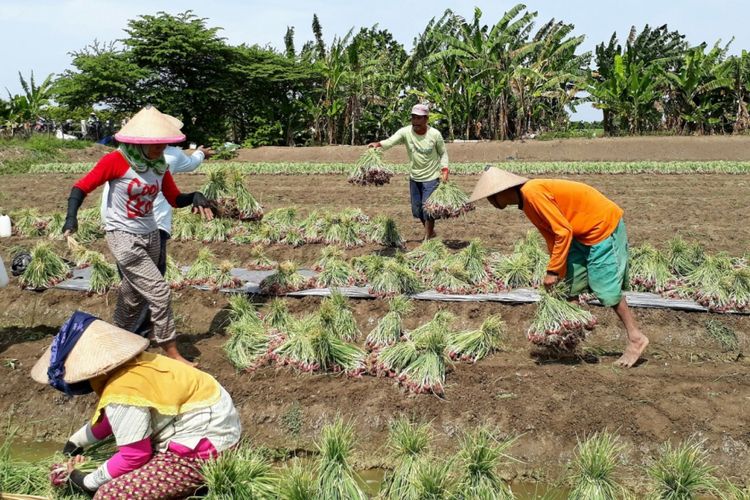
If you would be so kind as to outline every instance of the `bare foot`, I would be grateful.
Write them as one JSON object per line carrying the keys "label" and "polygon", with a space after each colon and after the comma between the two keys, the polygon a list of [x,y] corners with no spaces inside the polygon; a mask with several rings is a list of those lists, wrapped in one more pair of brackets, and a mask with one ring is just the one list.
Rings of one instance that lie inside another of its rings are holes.
{"label": "bare foot", "polygon": [[199,363],[195,362],[192,362],[183,357],[179,354],[175,355],[177,356],[168,356],[175,360],[180,361],[192,367],[197,367]]}
{"label": "bare foot", "polygon": [[623,354],[613,365],[624,368],[630,368],[636,363],[650,342],[647,337],[642,335],[637,341],[628,341],[626,348]]}
{"label": "bare foot", "polygon": [[436,238],[437,236],[436,232],[433,231],[433,232],[426,235],[424,239],[424,241],[428,241],[428,240]]}

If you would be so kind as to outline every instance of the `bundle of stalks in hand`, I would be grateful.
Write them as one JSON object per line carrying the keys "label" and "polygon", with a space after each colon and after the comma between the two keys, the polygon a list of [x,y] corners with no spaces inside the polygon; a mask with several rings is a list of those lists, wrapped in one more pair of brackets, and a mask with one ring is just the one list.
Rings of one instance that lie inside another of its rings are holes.
{"label": "bundle of stalks in hand", "polygon": [[247,265],[250,270],[272,270],[276,265],[276,263],[266,256],[262,245],[254,245],[250,248]]}
{"label": "bundle of stalks in hand", "polygon": [[287,261],[279,263],[275,273],[263,279],[260,284],[260,288],[263,293],[271,295],[282,295],[287,293],[301,290],[307,288],[311,285],[311,280],[299,273],[297,265],[291,261]]}
{"label": "bundle of stalks in hand", "polygon": [[381,271],[373,276],[368,274],[369,285],[368,292],[373,295],[380,297],[391,297],[400,294],[413,294],[419,292],[422,288],[421,283],[416,273],[409,268],[406,264],[396,259],[387,259],[384,264]]}
{"label": "bundle of stalks in hand", "polygon": [[487,427],[480,427],[463,435],[461,442],[461,448],[458,454],[458,463],[459,477],[455,488],[456,494],[454,498],[460,500],[480,499],[487,500],[511,500],[515,498],[508,484],[503,481],[498,473],[498,469],[503,459],[511,458],[505,453],[514,444],[515,438],[499,440],[495,436],[496,432]]}
{"label": "bundle of stalks in hand", "polygon": [[169,284],[172,289],[177,289],[182,288],[185,284],[185,279],[178,264],[168,254],[166,261],[166,269],[164,277],[166,282]]}
{"label": "bundle of stalks in hand", "polygon": [[270,303],[268,312],[264,315],[263,320],[264,324],[281,331],[285,331],[289,327],[293,320],[286,303],[282,298],[274,298]]}
{"label": "bundle of stalks in hand", "polygon": [[366,239],[370,242],[378,244],[386,247],[395,248],[403,248],[404,242],[398,231],[395,221],[390,217],[382,215],[377,217],[365,227]]}
{"label": "bundle of stalks in hand", "polygon": [[388,439],[388,448],[390,452],[391,458],[395,465],[392,472],[387,473],[381,486],[380,496],[385,500],[417,500],[416,484],[413,480],[419,460],[426,455],[432,436],[431,428],[429,423],[418,424],[412,423],[405,418],[398,418],[390,424]]}
{"label": "bundle of stalks in hand", "polygon": [[208,500],[251,499],[259,499],[276,498],[277,484],[277,479],[270,461],[262,454],[252,449],[248,443],[242,442],[237,446],[225,451],[215,458],[204,462],[199,470],[203,477],[208,491],[204,498]]}
{"label": "bundle of stalks in hand", "polygon": [[478,330],[473,330],[456,333],[450,336],[448,347],[448,355],[453,360],[458,360],[470,362],[475,362],[483,358],[493,352],[499,351],[502,347],[505,334],[505,324],[500,315],[494,315],[487,318]]}
{"label": "bundle of stalks in hand", "polygon": [[382,157],[382,150],[379,148],[367,148],[358,159],[348,178],[348,182],[355,185],[365,186],[368,185],[380,186],[390,182],[390,178],[393,176],[393,172],[385,167]]}
{"label": "bundle of stalks in hand", "polygon": [[389,312],[384,316],[367,336],[365,344],[369,349],[374,350],[387,346],[392,345],[399,341],[404,333],[402,323],[403,317],[413,311],[413,304],[408,297],[402,295],[398,295],[389,300]]}
{"label": "bundle of stalks in hand", "polygon": [[219,217],[237,219],[245,221],[257,221],[263,218],[262,206],[257,202],[244,185],[242,173],[238,169],[228,168],[218,168],[208,172],[208,181],[202,190],[204,195],[210,200],[215,200]]}
{"label": "bundle of stalks in hand", "polygon": [[680,236],[676,236],[669,240],[666,258],[673,273],[679,276],[686,276],[693,272],[705,259],[705,252],[703,247],[698,243],[686,243]]}
{"label": "bundle of stalks in hand", "polygon": [[418,273],[428,273],[444,259],[448,257],[449,253],[442,241],[438,239],[432,239],[423,243],[418,247],[411,251],[406,253],[405,257],[410,267]]}
{"label": "bundle of stalks in hand", "polygon": [[468,202],[469,197],[452,181],[440,182],[440,184],[430,196],[423,206],[425,213],[435,219],[440,219],[457,217],[475,209],[474,204]]}
{"label": "bundle of stalks in hand", "polygon": [[270,338],[253,305],[243,295],[237,295],[230,298],[231,318],[226,330],[230,337],[223,347],[225,354],[232,365],[239,370],[252,370],[266,362],[267,358]]}
{"label": "bundle of stalks in hand", "polygon": [[90,266],[92,258],[96,258],[94,256],[95,252],[90,250],[79,242],[74,236],[68,236],[67,241],[67,246],[71,253],[71,256],[77,268],[82,269]]}
{"label": "bundle of stalks in hand", "polygon": [[286,329],[278,347],[274,348],[271,354],[271,358],[282,366],[291,366],[303,372],[315,372],[320,371],[338,373],[342,372],[350,376],[360,377],[364,371],[364,352],[357,347],[344,341],[323,322],[319,315],[315,314],[292,322]]}
{"label": "bundle of stalks in hand", "polygon": [[333,289],[330,297],[322,301],[319,311],[319,315],[324,328],[329,330],[343,340],[352,341],[356,340],[360,333],[359,329],[356,322],[350,302],[339,290]]}
{"label": "bundle of stalks in hand", "polygon": [[99,294],[104,294],[111,288],[120,284],[120,278],[116,266],[109,263],[101,253],[93,251],[89,253],[89,263],[91,267],[91,272],[88,292]]}
{"label": "bundle of stalks in hand", "polygon": [[45,242],[40,242],[35,245],[31,252],[31,261],[19,278],[19,284],[24,288],[35,290],[40,290],[52,287],[68,278],[71,274],[68,266],[54,251],[49,243]]}
{"label": "bundle of stalks in hand", "polygon": [[366,500],[367,496],[360,486],[353,468],[349,462],[354,445],[354,430],[352,424],[343,422],[340,417],[330,424],[325,425],[321,432],[321,437],[317,445],[319,456],[317,467],[317,493],[316,498],[331,500]]}
{"label": "bundle of stalks in hand", "polygon": [[673,286],[673,276],[670,270],[669,260],[658,250],[649,244],[645,244],[638,247],[631,247],[629,258],[629,276],[631,288],[636,291],[641,291],[659,293],[664,291]]}
{"label": "bundle of stalks in hand", "polygon": [[560,284],[549,291],[540,290],[540,299],[531,325],[527,331],[527,337],[532,343],[547,347],[570,351],[574,350],[596,324],[596,320],[592,314],[581,307],[566,300],[568,290],[564,284]]}

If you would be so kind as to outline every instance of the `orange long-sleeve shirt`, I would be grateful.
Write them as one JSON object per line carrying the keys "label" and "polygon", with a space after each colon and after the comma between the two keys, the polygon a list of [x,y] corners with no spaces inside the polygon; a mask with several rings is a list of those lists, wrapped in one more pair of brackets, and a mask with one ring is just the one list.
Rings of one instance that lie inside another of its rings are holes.
{"label": "orange long-sleeve shirt", "polygon": [[557,273],[561,278],[565,276],[567,256],[573,239],[585,245],[592,246],[604,240],[614,232],[623,214],[622,209],[595,189],[585,184],[573,181],[554,179],[534,179],[525,183],[520,190],[523,198],[521,208],[529,219],[542,234],[546,241],[550,255],[548,270]]}

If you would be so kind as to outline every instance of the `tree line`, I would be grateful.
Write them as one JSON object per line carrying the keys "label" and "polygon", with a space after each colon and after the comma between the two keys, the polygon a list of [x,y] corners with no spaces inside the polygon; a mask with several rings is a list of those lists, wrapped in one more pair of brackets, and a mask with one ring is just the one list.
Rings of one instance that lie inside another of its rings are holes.
{"label": "tree line", "polygon": [[116,120],[149,103],[184,120],[187,136],[202,142],[232,141],[249,147],[263,145],[362,144],[391,134],[408,121],[410,107],[417,102],[431,103],[433,124],[449,139],[515,139],[548,131],[566,130],[570,124],[569,113],[585,101],[602,110],[605,133],[612,135],[653,133],[694,134],[741,133],[749,127],[750,57],[744,49],[740,55],[728,55],[729,44],[689,46],[684,35],[665,26],[633,28],[623,41],[614,33],[609,41],[598,44],[594,53],[580,51],[585,36],[574,34],[574,25],[553,19],[539,24],[538,14],[518,3],[493,24],[486,23],[478,7],[469,20],[449,10],[429,21],[408,52],[388,31],[376,25],[336,36],[330,44],[324,43],[322,25],[315,14],[312,21],[314,38],[297,49],[293,26],[286,29],[283,52],[267,47],[229,44],[209,22],[190,11],[174,15],[162,12],[128,21],[124,39],[107,43],[96,42],[72,54],[72,68],[53,79],[51,74],[40,86],[19,76],[25,93],[0,101],[0,125],[11,127],[38,117],[85,116],[95,107]]}

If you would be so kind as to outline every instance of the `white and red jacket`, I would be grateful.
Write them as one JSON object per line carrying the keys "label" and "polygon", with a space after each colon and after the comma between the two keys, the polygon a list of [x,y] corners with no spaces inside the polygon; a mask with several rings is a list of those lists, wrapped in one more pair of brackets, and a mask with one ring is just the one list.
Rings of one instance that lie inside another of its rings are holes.
{"label": "white and red jacket", "polygon": [[81,179],[74,185],[88,195],[105,182],[109,182],[109,191],[106,200],[106,216],[103,222],[106,231],[118,230],[136,234],[147,234],[159,229],[152,209],[160,191],[171,206],[176,207],[176,198],[180,193],[168,169],[162,176],[150,169],[141,174],[132,169],[122,154],[116,150],[104,156],[87,175]]}

